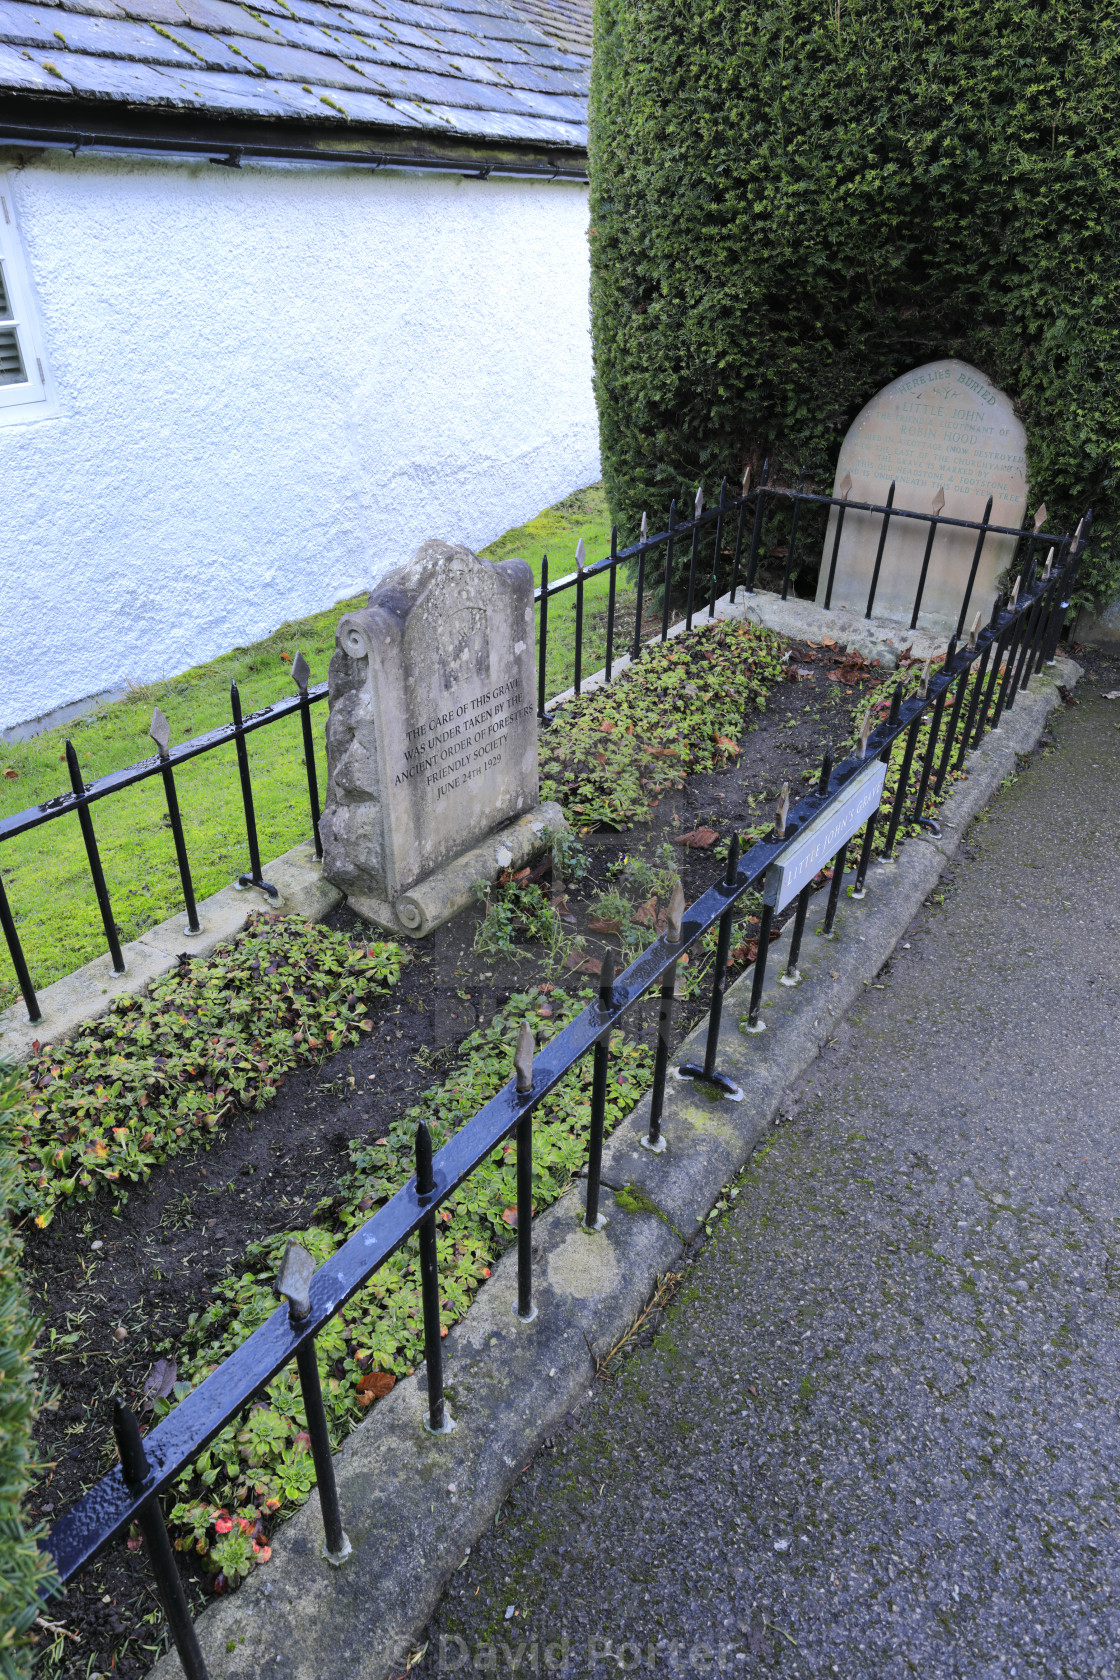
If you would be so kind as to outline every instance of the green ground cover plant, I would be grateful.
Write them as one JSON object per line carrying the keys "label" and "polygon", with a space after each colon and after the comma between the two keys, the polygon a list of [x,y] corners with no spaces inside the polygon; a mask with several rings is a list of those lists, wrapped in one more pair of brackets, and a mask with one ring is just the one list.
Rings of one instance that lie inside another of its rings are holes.
{"label": "green ground cover plant", "polygon": [[1054,520],[1071,530],[1089,505],[1096,523],[1080,594],[1108,599],[1120,589],[1120,553],[1115,546],[1120,480],[1120,135],[1113,117],[1120,92],[1120,14],[1115,7],[1038,5],[1034,0],[890,0],[823,5],[817,0],[714,1],[684,8],[672,0],[596,0],[590,120],[593,349],[605,487],[623,542],[634,540],[643,509],[690,503],[699,480],[712,501],[724,473],[733,485],[769,457],[779,482],[831,486],[840,440],[863,404],[889,381],[923,362],[950,355],[974,364],[1014,398],[1027,432],[1032,505],[1044,497]]}
{"label": "green ground cover plant", "polygon": [[[310,1228],[279,1234],[249,1249],[245,1271],[218,1284],[211,1304],[191,1318],[186,1335],[160,1352],[176,1362],[177,1382],[169,1396],[154,1403],[158,1419],[231,1353],[277,1307],[274,1286],[285,1242],[294,1237],[321,1264],[413,1175],[416,1123],[426,1120],[437,1150],[509,1079],[520,1024],[528,1019],[542,1045],[582,1009],[592,993],[573,995],[547,983],[512,997],[499,1015],[465,1040],[456,1070],[377,1136],[351,1141],[349,1170]],[[195,1552],[222,1591],[267,1558],[266,1523],[305,1499],[315,1478],[295,1367],[278,1377],[245,1419],[224,1429],[179,1481],[172,1517],[179,1549]],[[372,1402],[423,1359],[423,1331],[417,1242],[413,1239],[386,1263],[316,1339],[328,1423],[336,1446]],[[465,1313],[479,1286],[513,1238],[516,1221],[515,1145],[500,1145],[440,1209],[438,1239],[443,1333]],[[590,1117],[591,1059],[586,1057],[535,1110],[533,1153],[533,1213],[542,1212],[562,1194],[586,1159]],[[651,1050],[620,1033],[612,1037],[606,1120],[608,1131],[627,1114],[651,1081]]]}
{"label": "green ground cover plant", "polygon": [[752,623],[721,620],[699,626],[691,635],[644,645],[637,659],[610,688],[591,691],[564,704],[541,740],[541,798],[558,800],[574,823],[583,827],[599,824],[620,829],[647,818],[662,795],[682,785],[689,772],[709,771],[739,754],[738,740],[748,709],[764,710],[768,691],[781,677],[778,636]]}
{"label": "green ground cover plant", "polygon": [[[32,1425],[43,1400],[31,1355],[38,1327],[31,1314],[19,1273],[21,1246],[10,1218],[19,1196],[20,1172],[11,1150],[0,1145],[0,1675],[5,1680],[22,1680],[29,1674],[33,1653],[29,1637],[37,1617],[44,1611],[40,1596],[50,1587],[54,1571],[36,1543],[42,1527],[26,1528],[21,1515],[21,1503],[33,1470]],[[12,1070],[0,1069],[0,1123],[18,1115],[25,1100]]]}
{"label": "green ground cover plant", "polygon": [[14,1212],[45,1228],[61,1201],[89,1197],[100,1182],[123,1188],[147,1177],[153,1165],[191,1148],[235,1111],[255,1112],[269,1102],[287,1071],[323,1060],[373,1027],[366,1012],[398,980],[405,955],[393,941],[355,945],[325,926],[290,917],[256,915],[241,936],[206,959],[183,961],[176,972],[152,984],[146,996],[118,997],[107,1015],[86,1025],[59,1046],[45,1046],[27,1065],[22,1078],[29,1102],[9,1114],[4,1141],[19,1168],[10,1203]]}
{"label": "green ground cover plant", "polygon": [[[230,682],[237,680],[245,714],[293,694],[289,663],[298,647],[307,659],[313,684],[325,681],[339,617],[366,602],[364,594],[282,627],[262,639],[166,681],[134,685],[127,696],[22,743],[0,744],[0,817],[55,797],[69,787],[64,754],[65,738],[73,738],[85,781],[148,758],[154,750],[148,733],[155,704],[166,714],[176,742],[230,722]],[[76,819],[68,817],[0,846],[0,869],[35,985],[41,988],[105,952],[104,936]],[[120,935],[127,942],[182,908],[181,888],[161,783],[158,776],[94,807],[95,829]],[[175,775],[196,892],[199,899],[230,884],[249,862],[234,750],[230,747],[193,760]],[[253,733],[249,745],[261,855],[266,861],[310,836],[302,739],[298,717]],[[601,486],[591,486],[506,534],[482,552],[493,560],[519,554],[529,561],[539,582],[541,556],[549,552],[553,578],[573,568],[576,544],[582,536],[590,562],[610,553],[610,527]],[[571,683],[574,640],[574,594],[553,605],[549,629],[548,693],[558,693]],[[585,670],[600,664],[605,641],[606,582],[593,580],[587,587]],[[0,944],[0,1010],[19,996],[5,949]],[[314,709],[320,792],[325,788],[325,703]]]}

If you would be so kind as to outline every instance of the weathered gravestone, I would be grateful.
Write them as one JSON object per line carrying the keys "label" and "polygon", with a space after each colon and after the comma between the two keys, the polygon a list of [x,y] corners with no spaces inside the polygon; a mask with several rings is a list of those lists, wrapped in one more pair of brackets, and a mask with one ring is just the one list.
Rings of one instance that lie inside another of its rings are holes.
{"label": "weathered gravestone", "polygon": [[[850,474],[849,500],[885,504],[891,482],[896,483],[894,507],[930,513],[944,492],[943,516],[981,521],[989,494],[993,497],[992,524],[1021,526],[1027,503],[1026,436],[1009,400],[976,369],[952,358],[922,366],[886,385],[859,413],[840,448],[833,495],[839,497]],[[940,526],[935,539],[922,600],[920,624],[935,630],[955,628],[975,552],[977,533]],[[873,607],[874,615],[910,622],[930,527],[924,522],[891,517]],[[883,517],[849,510],[845,514],[831,599],[832,608],[865,612]],[[995,579],[1013,560],[1015,538],[986,536],[969,609],[990,612],[995,596]],[[817,594],[818,605],[824,603],[839,512],[831,510]]]}
{"label": "weathered gravestone", "polygon": [[431,540],[377,586],[366,607],[341,618],[329,673],[328,788],[321,824],[325,877],[344,890],[357,913],[395,931],[420,936],[470,902],[476,883],[522,863],[543,847],[545,830],[566,827],[558,805],[538,805],[537,719],[535,705],[534,594],[531,570],[522,559],[490,564],[464,547]]}

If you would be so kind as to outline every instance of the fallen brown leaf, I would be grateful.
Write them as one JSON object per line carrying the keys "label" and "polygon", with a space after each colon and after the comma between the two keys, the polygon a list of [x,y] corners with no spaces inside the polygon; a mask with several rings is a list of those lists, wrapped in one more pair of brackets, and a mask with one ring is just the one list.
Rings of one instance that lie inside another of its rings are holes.
{"label": "fallen brown leaf", "polygon": [[358,1396],[368,1396],[368,1402],[384,1397],[395,1386],[396,1378],[394,1374],[382,1371],[372,1371],[361,1377],[357,1385]]}
{"label": "fallen brown leaf", "polygon": [[621,922],[615,919],[603,918],[591,918],[587,925],[590,932],[609,934],[616,934],[621,932]]}
{"label": "fallen brown leaf", "polygon": [[177,1379],[177,1361],[173,1358],[160,1358],[153,1366],[143,1384],[143,1391],[147,1403],[151,1404],[154,1400],[167,1397],[171,1392]]}
{"label": "fallen brown leaf", "polygon": [[564,959],[563,966],[569,973],[583,973],[597,977],[601,972],[601,960],[588,957],[583,959],[578,952],[569,952]]}
{"label": "fallen brown leaf", "polygon": [[717,831],[706,826],[701,826],[694,830],[679,836],[674,840],[675,844],[686,846],[691,849],[709,849],[719,838]]}

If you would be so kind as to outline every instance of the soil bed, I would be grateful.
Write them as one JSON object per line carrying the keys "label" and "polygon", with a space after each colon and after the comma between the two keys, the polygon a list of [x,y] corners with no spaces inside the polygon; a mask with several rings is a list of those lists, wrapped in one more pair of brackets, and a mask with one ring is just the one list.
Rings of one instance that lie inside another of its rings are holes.
{"label": "soil bed", "polygon": [[[139,1410],[158,1345],[182,1333],[190,1316],[207,1304],[218,1279],[240,1271],[248,1244],[307,1223],[347,1166],[350,1140],[377,1136],[425,1090],[447,1076],[462,1038],[492,1018],[511,993],[552,978],[540,947],[526,947],[517,959],[473,949],[483,911],[475,908],[415,945],[397,986],[371,1014],[374,1026],[357,1045],[285,1079],[273,1103],[256,1115],[239,1115],[196,1152],[157,1166],[115,1215],[110,1194],[61,1210],[47,1230],[25,1232],[27,1283],[46,1327],[40,1341],[43,1379],[58,1390],[58,1407],[41,1417],[38,1447],[49,1467],[29,1500],[29,1516],[53,1521],[113,1464],[109,1401],[118,1392]],[[823,753],[846,740],[883,673],[876,668],[849,680],[828,680],[842,665],[840,653],[794,645],[794,661],[814,675],[774,686],[764,711],[747,719],[739,762],[696,776],[660,799],[650,820],[620,833],[601,829],[580,836],[588,860],[585,878],[567,883],[566,934],[584,934],[588,958],[600,957],[611,937],[587,931],[595,903],[617,883],[620,860],[638,857],[651,865],[680,835],[710,826],[722,840],[768,818],[784,779],[794,800],[815,780]],[[130,1680],[145,1673],[166,1639],[144,1553],[120,1541],[46,1612],[67,1634],[42,1632],[43,1673],[75,1680],[104,1672]],[[689,903],[711,883],[720,869],[714,851],[672,845]],[[677,1011],[680,1036],[707,1010],[706,986]],[[369,929],[344,909],[331,919],[336,928],[368,942]],[[187,1563],[191,1592],[199,1608],[206,1597],[206,1580]],[[589,980],[575,974],[563,982],[570,991]],[[654,1018],[655,1003],[646,1006],[645,1031]],[[633,1011],[628,1031],[642,1030]]]}

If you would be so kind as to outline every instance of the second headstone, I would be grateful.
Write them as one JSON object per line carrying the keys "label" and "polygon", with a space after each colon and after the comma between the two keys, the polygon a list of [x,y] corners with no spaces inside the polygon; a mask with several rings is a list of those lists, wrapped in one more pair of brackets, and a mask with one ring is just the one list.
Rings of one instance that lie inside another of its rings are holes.
{"label": "second headstone", "polygon": [[[931,513],[944,494],[943,516],[980,522],[989,494],[993,499],[991,523],[1021,527],[1027,500],[1026,435],[1009,398],[975,368],[951,358],[924,365],[894,380],[867,403],[850,427],[839,453],[833,495],[839,497],[850,474],[849,500],[884,505],[891,483],[895,483],[895,508]],[[975,552],[977,533],[964,528],[938,527],[922,598],[921,624],[931,629],[948,630],[956,625]],[[919,582],[929,527],[925,522],[893,517],[889,523],[873,605],[874,616],[909,622]],[[854,510],[845,513],[832,588],[831,607],[865,613],[883,517]],[[1016,539],[989,535],[983,545],[969,610],[991,611],[997,575],[1012,562]],[[817,593],[818,605],[825,601],[838,515],[831,510]]]}

